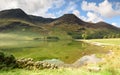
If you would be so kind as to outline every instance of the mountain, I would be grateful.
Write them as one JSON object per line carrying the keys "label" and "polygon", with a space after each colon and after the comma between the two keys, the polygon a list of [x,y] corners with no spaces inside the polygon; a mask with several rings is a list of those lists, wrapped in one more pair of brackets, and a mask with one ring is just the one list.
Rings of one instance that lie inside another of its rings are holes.
{"label": "mountain", "polygon": [[51,21],[51,24],[53,24],[53,26],[56,25],[60,25],[64,24],[71,25],[77,25],[82,26],[88,28],[97,28],[95,29],[99,28],[103,28],[114,29],[118,29],[118,28],[110,24],[103,22],[102,21],[97,23],[93,23],[85,22],[77,17],[76,15],[72,14],[64,14],[64,15],[58,18],[53,21]]}
{"label": "mountain", "polygon": [[84,37],[91,38],[102,38],[110,36],[113,37],[113,34],[115,38],[116,36],[116,35],[120,37],[120,28],[118,28],[110,24],[103,22],[93,23],[85,22],[73,14],[64,14],[64,15],[60,17],[55,19],[51,18],[46,18],[38,16],[30,15],[26,14],[23,10],[19,9],[9,9],[11,10],[6,10],[0,11],[0,32],[20,32],[22,35],[23,31],[26,33],[41,34],[44,36],[44,35],[49,36],[53,36],[64,37],[65,35],[70,36],[73,38],[86,38]]}
{"label": "mountain", "polygon": [[34,22],[29,15],[26,14],[23,10],[19,9],[9,9],[11,10],[6,10],[0,11],[0,32],[11,32],[12,31],[13,32],[26,30],[26,31],[30,30],[28,31],[33,31],[33,29],[37,29],[36,32],[38,30],[39,31],[43,28],[39,26],[38,26],[33,23]]}
{"label": "mountain", "polygon": [[112,25],[101,21],[102,22],[99,22],[95,24],[97,26],[95,27],[101,28],[102,26],[102,28],[115,29],[120,29]]}
{"label": "mountain", "polygon": [[37,16],[29,15],[25,13],[22,9],[9,9],[11,10],[6,10],[0,11],[0,19],[14,19],[23,20],[33,23],[48,23],[54,21],[54,19],[50,18],[45,18]]}
{"label": "mountain", "polygon": [[29,15],[29,17],[32,21],[34,23],[49,23],[54,21],[56,19],[49,18],[45,18],[37,16],[31,15]]}
{"label": "mountain", "polygon": [[96,23],[85,22],[80,19],[73,14],[66,14],[58,18],[54,21],[49,24],[48,27],[51,28],[61,29],[62,31],[66,31],[68,35],[72,36],[72,38],[80,39],[84,37],[86,38],[86,37],[90,39],[91,38],[100,38],[113,37],[111,38],[116,37],[118,37],[119,36],[120,38],[120,28],[118,28],[110,24],[104,22],[100,22]]}
{"label": "mountain", "polygon": [[19,9],[13,9],[9,10],[6,10],[0,11],[0,19],[20,19],[28,21],[31,19],[29,17],[23,10]]}
{"label": "mountain", "polygon": [[60,24],[64,23],[69,24],[82,24],[80,25],[84,24],[84,21],[80,20],[78,17],[73,14],[64,14],[64,15],[56,19],[53,23],[56,24]]}

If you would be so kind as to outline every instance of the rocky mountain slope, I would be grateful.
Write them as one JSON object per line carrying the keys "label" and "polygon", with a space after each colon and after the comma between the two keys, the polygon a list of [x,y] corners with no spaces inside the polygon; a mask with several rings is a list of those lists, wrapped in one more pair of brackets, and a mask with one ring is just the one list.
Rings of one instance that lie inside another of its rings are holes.
{"label": "rocky mountain slope", "polygon": [[[14,30],[18,31],[16,30],[22,31],[23,29],[25,33],[25,30],[32,32],[34,31],[38,33],[43,34],[40,32],[45,32],[47,31],[46,35],[50,34],[49,35],[49,36],[53,35],[56,36],[63,33],[64,34],[71,36],[72,38],[76,38],[77,40],[77,38],[81,39],[86,38],[104,38],[113,37],[111,38],[116,37],[120,37],[120,28],[118,28],[114,26],[104,22],[93,23],[85,22],[73,14],[64,14],[64,15],[60,17],[55,19],[49,18],[45,18],[38,16],[30,15],[26,14],[23,10],[19,9],[9,9],[11,10],[6,10],[0,11],[0,31],[3,32],[8,32]],[[59,33],[56,33],[57,32]],[[57,34],[54,34],[55,33]]]}

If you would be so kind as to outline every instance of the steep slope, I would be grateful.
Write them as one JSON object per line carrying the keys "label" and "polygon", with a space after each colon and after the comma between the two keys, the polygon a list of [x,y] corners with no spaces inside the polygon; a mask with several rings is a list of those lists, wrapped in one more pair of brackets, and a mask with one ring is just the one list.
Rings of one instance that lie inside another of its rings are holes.
{"label": "steep slope", "polygon": [[29,17],[32,21],[33,23],[37,24],[42,23],[43,24],[52,22],[56,19],[49,18],[45,18],[37,16],[29,15]]}
{"label": "steep slope", "polygon": [[61,25],[65,24],[70,25],[78,25],[82,27],[89,28],[97,29],[101,28],[112,29],[120,29],[110,24],[103,22],[94,23],[86,22],[83,21],[73,14],[64,14],[64,15],[50,22],[52,23],[49,23],[53,25],[53,26],[57,25]]}
{"label": "steep slope", "polygon": [[23,20],[30,21],[30,18],[29,17],[23,10],[19,9],[12,9],[10,10],[6,10],[0,11],[0,19],[19,19]]}
{"label": "steep slope", "polygon": [[48,25],[51,25],[52,27],[56,26],[60,27],[59,26],[65,27],[64,26],[66,27],[66,25],[71,26],[76,26],[78,29],[82,27],[82,28],[86,28],[99,29],[104,28],[102,29],[106,29],[110,30],[108,29],[116,30],[120,30],[120,28],[118,28],[114,26],[104,22],[93,23],[85,22],[83,21],[73,14],[64,14],[64,15],[56,19]]}
{"label": "steep slope", "polygon": [[22,9],[9,9],[11,10],[6,10],[0,11],[0,19],[12,19],[10,20],[14,19],[13,20],[15,19],[27,21],[31,23],[36,23],[34,24],[43,23],[49,23],[55,20],[51,18],[45,18],[37,16],[29,15],[25,13]]}
{"label": "steep slope", "polygon": [[120,37],[120,28],[118,28],[114,26],[104,22],[93,23],[85,22],[80,19],[73,14],[66,14],[58,18],[47,26],[48,27],[49,25],[49,28],[53,28],[54,30],[54,28],[58,29],[62,31],[66,31],[68,35],[72,36],[72,37],[77,39],[80,38],[78,39],[85,38],[90,38],[88,39],[93,38],[99,38],[110,37],[114,37],[112,36],[116,37],[117,36],[118,38],[118,34]]}
{"label": "steep slope", "polygon": [[85,22],[83,21],[73,14],[64,14],[64,15],[60,17],[55,19],[49,18],[44,18],[39,16],[35,16],[26,14],[23,10],[19,9],[13,9],[9,10],[6,10],[0,11],[0,31],[2,32],[11,31],[15,32],[12,30],[19,31],[17,30],[24,32],[22,31],[27,32],[25,31],[30,32],[34,32],[34,31],[38,33],[42,34],[46,36],[50,36],[52,35],[57,36],[61,35],[62,37],[66,35],[69,35],[73,37],[74,38],[81,38],[79,39],[87,37],[88,38],[100,38],[111,36],[113,37],[113,35],[116,36],[116,35],[120,35],[119,32],[120,34],[120,28],[118,28],[114,26],[104,22],[93,23]]}
{"label": "steep slope", "polygon": [[32,32],[30,33],[35,32],[36,33],[37,31],[37,33],[43,30],[43,28],[42,27],[35,24],[33,22],[29,15],[26,14],[23,10],[19,9],[9,9],[11,10],[6,10],[0,11],[0,32],[9,32],[7,33],[11,32],[15,32],[19,31],[20,33],[24,32],[28,33],[26,32]]}
{"label": "steep slope", "polygon": [[95,26],[99,28],[105,28],[112,29],[115,30],[113,29],[118,30],[120,29],[112,25],[101,21],[101,22],[96,23]]}
{"label": "steep slope", "polygon": [[76,16],[73,14],[64,14],[64,15],[58,18],[54,21],[51,23],[56,25],[65,23],[66,24],[78,24],[83,25],[85,22],[81,20]]}

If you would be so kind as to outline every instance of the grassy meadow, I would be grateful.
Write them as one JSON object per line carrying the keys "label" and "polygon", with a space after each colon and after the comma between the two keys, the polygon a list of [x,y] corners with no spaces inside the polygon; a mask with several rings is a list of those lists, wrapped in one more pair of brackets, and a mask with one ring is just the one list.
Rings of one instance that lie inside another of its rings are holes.
{"label": "grassy meadow", "polygon": [[92,39],[94,40],[90,39],[92,40],[86,40],[89,42],[97,42],[107,45],[120,45],[120,38],[113,38],[111,39]]}
{"label": "grassy meadow", "polygon": [[[19,12],[15,11],[16,14],[10,15],[9,11],[0,13],[0,75],[120,75],[120,29],[115,27],[112,25],[103,22],[93,23],[88,22],[84,22],[78,18],[74,15],[71,14],[67,15],[67,14],[53,20],[52,22],[53,19],[48,18],[44,18],[35,16],[25,14],[24,12],[19,9]],[[41,65],[41,61],[46,60],[50,60],[52,59],[56,59],[61,60],[57,62],[63,62],[62,67],[52,63],[51,64],[47,63],[42,63]],[[94,58],[98,61],[100,60],[100,62],[90,63],[89,62],[90,58],[91,58],[92,61],[96,60],[92,58]],[[88,57],[93,55],[93,57],[88,58],[82,61],[81,62],[82,57],[88,56]],[[113,38],[111,39],[93,39],[95,38]],[[74,63],[78,61],[78,65]],[[80,64],[80,67],[77,66]],[[25,59],[29,59],[29,61],[27,60]],[[22,63],[21,65],[21,61],[23,61]],[[8,19],[7,17],[8,14]],[[77,39],[79,40],[74,40]],[[85,40],[88,39],[90,40]]]}
{"label": "grassy meadow", "polygon": [[120,38],[115,38],[117,39],[111,38],[113,39],[97,39],[87,40],[83,40],[84,42],[88,42],[87,43],[96,45],[104,47],[104,48],[109,50],[108,54],[107,55],[105,54],[100,55],[99,57],[104,59],[105,61],[99,64],[102,64],[102,68],[103,67],[108,70],[113,74],[111,75],[120,75],[120,60],[119,62],[120,58],[120,53],[119,55],[120,51]]}
{"label": "grassy meadow", "polygon": [[[68,68],[66,69],[62,69],[48,70],[49,69],[43,70],[31,70],[17,69],[12,70],[8,71],[0,71],[0,75],[113,75],[113,74],[106,70],[105,70],[98,72],[90,72],[84,69],[72,69]],[[120,74],[115,74],[118,75]]]}

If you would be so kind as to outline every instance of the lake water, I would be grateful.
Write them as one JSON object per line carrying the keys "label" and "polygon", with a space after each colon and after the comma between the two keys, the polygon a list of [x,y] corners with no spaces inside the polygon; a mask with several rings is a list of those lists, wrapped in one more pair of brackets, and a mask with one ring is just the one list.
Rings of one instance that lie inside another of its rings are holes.
{"label": "lake water", "polygon": [[96,54],[100,54],[106,52],[106,51],[103,47],[91,45],[86,43],[69,40],[55,41],[20,41],[3,40],[1,41],[0,42],[0,50],[5,52],[8,53],[12,54],[17,58],[32,58],[36,60],[54,59],[59,59],[67,63],[72,63],[74,62],[81,57],[85,55]]}

